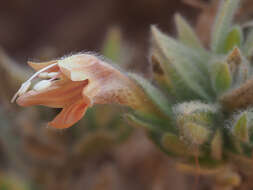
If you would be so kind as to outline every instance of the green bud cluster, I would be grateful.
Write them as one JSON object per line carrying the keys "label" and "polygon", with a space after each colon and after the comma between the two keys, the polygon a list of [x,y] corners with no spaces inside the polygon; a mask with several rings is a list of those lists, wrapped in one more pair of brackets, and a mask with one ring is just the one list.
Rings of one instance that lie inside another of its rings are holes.
{"label": "green bud cluster", "polygon": [[239,5],[239,0],[222,0],[213,28],[212,34],[210,38],[210,46],[206,48],[201,42],[193,29],[183,17],[178,14],[175,17],[176,26],[178,33],[177,39],[169,36],[160,31],[155,25],[151,27],[152,42],[151,51],[151,61],[154,80],[152,84],[147,80],[143,78],[140,80],[130,75],[144,90],[157,107],[160,108],[161,114],[153,115],[145,115],[135,112],[127,115],[127,118],[132,122],[147,129],[151,139],[164,151],[169,155],[177,158],[185,163],[194,165],[194,158],[197,154],[201,168],[216,169],[223,166],[233,164],[237,167],[238,157],[241,160],[252,160],[253,152],[253,111],[251,108],[253,105],[253,81],[252,77],[253,65],[252,59],[253,53],[253,29],[249,28],[243,28],[239,25],[233,23],[233,18]]}

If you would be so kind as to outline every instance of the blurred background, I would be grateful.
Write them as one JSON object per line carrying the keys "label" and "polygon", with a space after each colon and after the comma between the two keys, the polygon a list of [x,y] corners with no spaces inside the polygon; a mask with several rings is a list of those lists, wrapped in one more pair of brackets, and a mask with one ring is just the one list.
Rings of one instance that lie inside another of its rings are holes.
{"label": "blurred background", "polygon": [[[149,44],[150,40],[149,31],[150,25],[154,24],[164,31],[174,36],[175,30],[172,16],[177,12],[184,16],[196,29],[203,43],[207,44],[213,17],[217,9],[217,0],[93,0],[7,0],[0,0],[0,7],[0,190],[84,190],[119,190],[130,189],[137,190],[196,189],[195,178],[189,175],[182,174],[176,170],[174,161],[159,151],[146,136],[143,129],[134,128],[128,125],[120,113],[123,112],[122,108],[115,106],[99,106],[89,109],[84,119],[75,126],[66,130],[56,130],[46,127],[46,122],[51,120],[58,111],[41,107],[21,108],[9,102],[11,98],[22,82],[28,77],[31,72],[26,65],[26,60],[46,61],[77,52],[95,52],[111,59],[113,63],[119,65],[129,71],[140,72],[148,77],[150,73],[149,56]],[[243,21],[252,17],[253,2],[249,0],[242,0],[243,4],[237,16],[238,21]],[[198,189],[209,189],[208,181],[199,180]]]}

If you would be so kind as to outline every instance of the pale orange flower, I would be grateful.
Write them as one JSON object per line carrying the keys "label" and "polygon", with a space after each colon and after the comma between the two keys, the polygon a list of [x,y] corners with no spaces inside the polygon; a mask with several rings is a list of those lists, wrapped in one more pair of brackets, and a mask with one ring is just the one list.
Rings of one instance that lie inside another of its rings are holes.
{"label": "pale orange flower", "polygon": [[[49,126],[57,128],[67,128],[73,125],[83,117],[87,108],[95,104],[101,104],[114,103],[127,105],[135,109],[142,109],[142,104],[145,99],[144,94],[136,84],[126,76],[105,62],[92,55],[86,54],[78,54],[62,59],[48,62],[38,63],[29,62],[28,64],[35,70],[37,71],[33,76],[24,83],[12,99],[12,103],[16,100],[20,106],[42,105],[55,108],[62,108],[62,111],[55,117],[53,121],[49,122]],[[28,90],[31,85],[31,81],[35,78],[45,79],[34,85],[33,90]]]}

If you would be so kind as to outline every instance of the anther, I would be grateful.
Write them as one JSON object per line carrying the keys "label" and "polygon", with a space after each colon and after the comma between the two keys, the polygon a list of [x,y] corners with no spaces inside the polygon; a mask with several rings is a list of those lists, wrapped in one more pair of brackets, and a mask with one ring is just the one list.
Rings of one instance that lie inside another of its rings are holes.
{"label": "anther", "polygon": [[37,91],[40,91],[45,89],[49,87],[50,85],[51,87],[51,81],[49,80],[43,80],[34,85],[33,89]]}
{"label": "anther", "polygon": [[39,74],[38,77],[44,79],[52,78],[57,76],[59,73],[57,72],[49,72],[51,73],[45,72],[43,72]]}
{"label": "anther", "polygon": [[45,67],[38,71],[30,77],[27,81],[22,84],[20,88],[17,92],[13,97],[11,101],[13,103],[19,95],[21,95],[25,93],[29,88],[31,84],[31,81],[39,75],[45,71],[46,71],[51,68],[57,65],[58,65],[58,63],[54,63],[54,64],[49,65]]}

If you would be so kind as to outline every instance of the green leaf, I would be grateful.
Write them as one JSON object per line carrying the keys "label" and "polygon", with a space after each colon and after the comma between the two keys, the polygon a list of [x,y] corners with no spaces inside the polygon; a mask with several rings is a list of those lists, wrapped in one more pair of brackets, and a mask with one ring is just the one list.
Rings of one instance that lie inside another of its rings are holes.
{"label": "green leaf", "polygon": [[221,5],[218,11],[212,34],[211,46],[211,50],[216,53],[224,53],[225,44],[227,37],[229,30],[230,32],[231,23],[233,19],[233,17],[237,9],[239,4],[239,0],[221,0]]}
{"label": "green leaf", "polygon": [[190,155],[193,153],[189,150],[191,149],[177,136],[171,133],[167,132],[163,135],[161,142],[163,146],[165,149],[173,154],[184,156]]}
{"label": "green leaf", "polygon": [[216,62],[212,64],[211,77],[212,75],[212,83],[214,88],[218,95],[224,92],[230,88],[232,83],[232,75],[230,71],[229,65],[225,62]]}
{"label": "green leaf", "polygon": [[210,132],[206,126],[203,126],[192,122],[188,122],[181,126],[180,125],[180,130],[185,138],[187,140],[191,143],[196,145],[200,145],[207,141],[209,137],[210,133]]}
{"label": "green leaf", "polygon": [[190,47],[203,50],[202,44],[201,43],[197,36],[192,28],[187,22],[180,14],[176,14],[175,17],[175,21],[178,33],[178,37],[181,42],[186,45]]}
{"label": "green leaf", "polygon": [[132,114],[126,114],[124,115],[127,120],[131,126],[132,125],[133,125],[137,127],[141,127],[149,130],[157,130],[156,127],[155,127],[149,123],[144,121],[141,119]]}
{"label": "green leaf", "polygon": [[243,113],[236,122],[234,126],[233,127],[233,132],[236,137],[240,140],[244,142],[248,142],[249,140],[248,128],[247,125],[248,121],[247,117],[247,113]]}
{"label": "green leaf", "polygon": [[150,115],[143,115],[139,113],[135,112],[131,113],[128,113],[124,115],[125,119],[129,122],[129,124],[136,127],[140,127],[149,130],[149,131],[160,132],[168,131],[175,132],[175,129],[171,123],[171,121],[158,118],[156,116]]}
{"label": "green leaf", "polygon": [[129,73],[128,76],[134,80],[144,91],[149,97],[151,101],[155,104],[162,113],[170,117],[172,116],[172,114],[171,105],[166,96],[164,96],[160,90],[154,86],[147,80],[142,77],[132,73]]}
{"label": "green leaf", "polygon": [[183,95],[183,92],[189,92],[191,99],[197,98],[195,99],[200,98],[206,100],[211,100],[210,91],[210,85],[208,77],[207,65],[202,64],[208,61],[208,55],[202,52],[198,52],[179,43],[173,39],[167,36],[160,32],[157,28],[153,26],[152,28],[153,44],[154,50],[159,55],[160,61],[165,67],[168,73],[172,75],[172,83],[176,83],[173,86],[181,92],[177,94],[178,96]]}
{"label": "green leaf", "polygon": [[164,56],[162,54],[158,49],[153,49],[152,54],[152,62],[151,60],[152,66],[153,76],[156,81],[162,89],[167,91],[167,92],[170,96],[171,100],[175,101],[179,101],[183,100],[190,99],[196,95],[191,89],[187,87],[185,83],[182,79],[178,74],[169,60]]}
{"label": "green leaf", "polygon": [[166,70],[165,65],[164,63],[163,65],[163,61],[160,57],[157,52],[153,51],[151,57],[152,70],[154,78],[159,85],[161,87],[166,90],[171,94],[173,94],[173,90],[172,79],[168,71]]}
{"label": "green leaf", "polygon": [[238,26],[234,26],[236,27],[233,27],[230,31],[227,36],[227,38],[225,42],[225,53],[229,52],[230,51],[235,47],[241,47],[242,42],[243,40],[243,36],[241,28]]}

